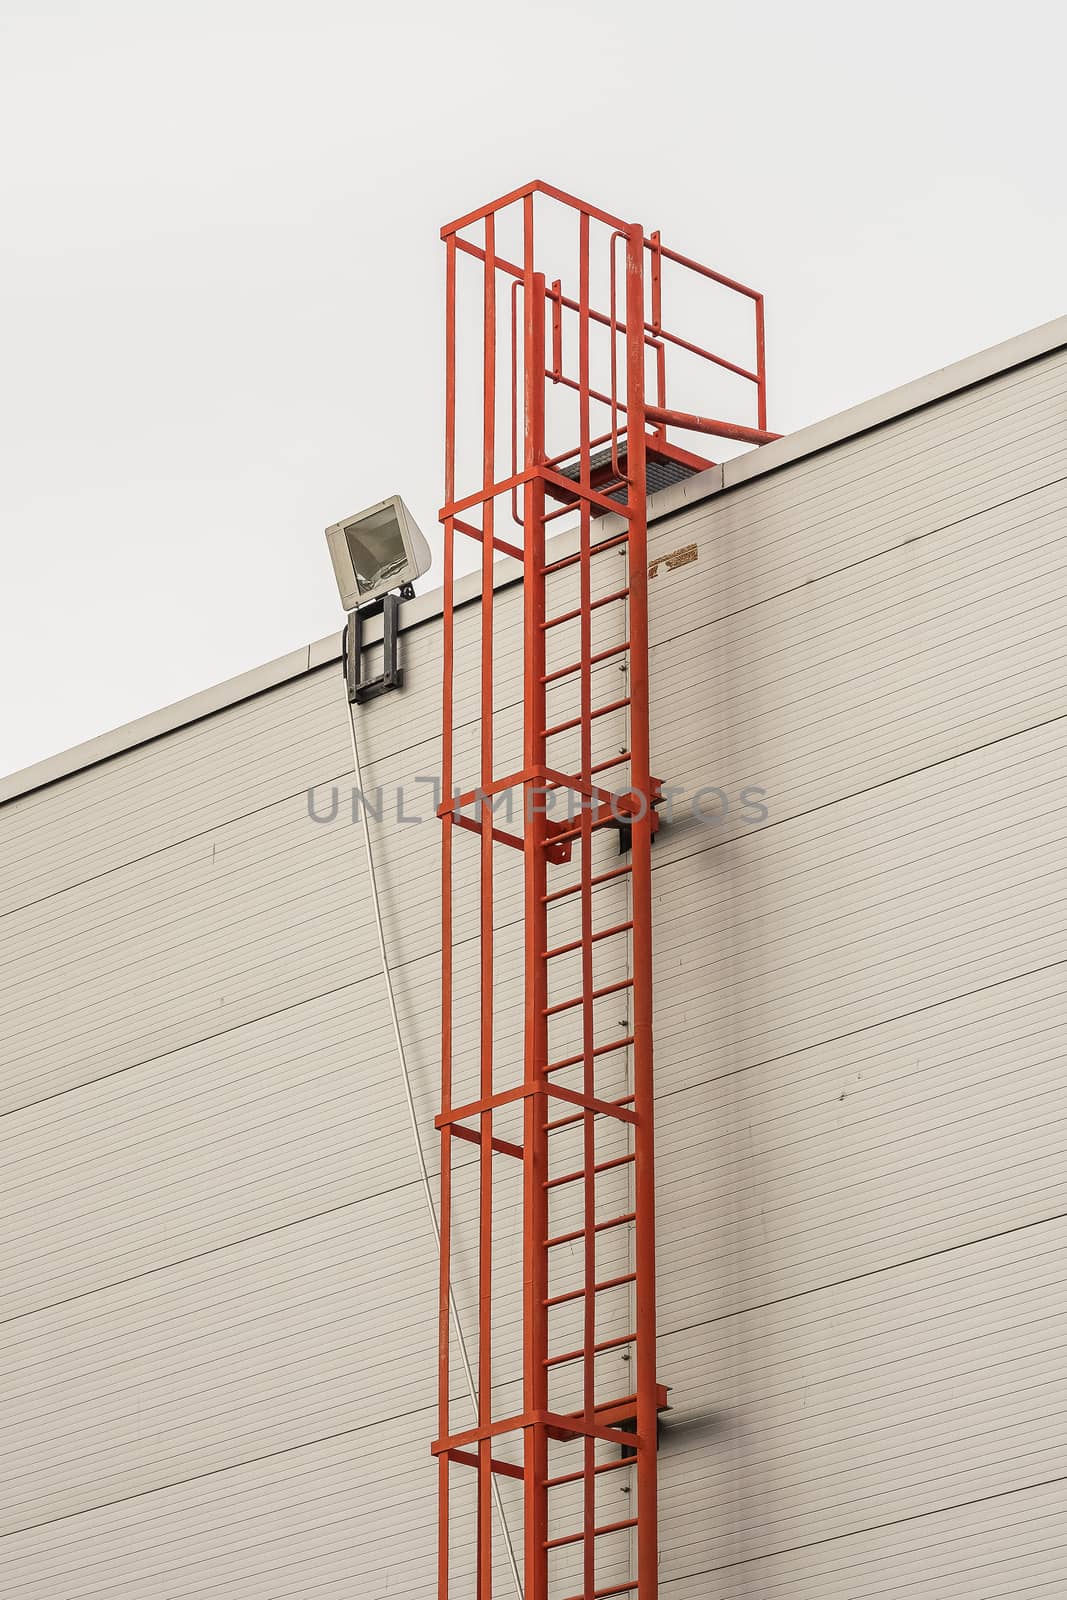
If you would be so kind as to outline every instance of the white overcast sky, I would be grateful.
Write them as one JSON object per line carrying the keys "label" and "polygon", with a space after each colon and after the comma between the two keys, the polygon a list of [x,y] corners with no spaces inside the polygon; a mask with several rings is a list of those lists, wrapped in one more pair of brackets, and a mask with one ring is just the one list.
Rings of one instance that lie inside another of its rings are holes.
{"label": "white overcast sky", "polygon": [[0,768],[8,772],[332,631],[339,613],[321,530],[330,520],[400,490],[429,534],[440,502],[443,222],[536,175],[664,232],[672,245],[766,290],[773,429],[786,432],[1067,311],[1063,6],[1051,3],[728,3],[704,0],[363,4],[357,2],[0,0],[0,381],[3,715]]}

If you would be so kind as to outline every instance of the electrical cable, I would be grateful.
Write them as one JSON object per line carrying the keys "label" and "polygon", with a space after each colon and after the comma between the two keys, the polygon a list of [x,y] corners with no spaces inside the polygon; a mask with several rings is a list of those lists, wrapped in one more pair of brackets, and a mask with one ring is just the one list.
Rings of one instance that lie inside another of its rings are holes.
{"label": "electrical cable", "polygon": [[[423,1149],[407,1060],[388,957],[367,807],[359,803],[372,905],[382,967],[406,1103],[421,1179],[421,1183],[438,1251],[441,1243],[440,1226],[429,1173]],[[454,1293],[450,1285],[448,1293],[451,1318],[456,1336],[475,1417],[478,1413],[478,1391]],[[492,1477],[492,1492],[518,1599],[523,1600],[523,1589],[518,1563],[495,1473]],[[353,703],[346,696],[355,785],[360,798],[364,792]]]}

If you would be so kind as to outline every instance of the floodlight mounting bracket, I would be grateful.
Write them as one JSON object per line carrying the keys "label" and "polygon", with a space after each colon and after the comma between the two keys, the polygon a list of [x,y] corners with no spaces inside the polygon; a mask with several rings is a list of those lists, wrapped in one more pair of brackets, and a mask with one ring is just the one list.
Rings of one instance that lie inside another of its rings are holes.
{"label": "floodlight mounting bracket", "polygon": [[[400,600],[414,598],[414,587],[408,582],[400,588],[349,612],[342,636],[342,664],[349,703],[361,703],[403,686],[403,669],[399,662],[399,618]],[[363,630],[365,619],[380,613],[383,619],[383,671],[375,677],[369,679],[362,676]]]}

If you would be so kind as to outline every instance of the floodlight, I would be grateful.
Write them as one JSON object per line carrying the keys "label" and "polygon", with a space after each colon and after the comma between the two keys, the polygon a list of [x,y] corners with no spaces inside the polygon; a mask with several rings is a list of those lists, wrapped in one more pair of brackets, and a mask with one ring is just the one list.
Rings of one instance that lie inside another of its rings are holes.
{"label": "floodlight", "polygon": [[327,528],[326,537],[343,606],[348,613],[409,583],[429,570],[432,558],[428,543],[400,496],[393,496]]}

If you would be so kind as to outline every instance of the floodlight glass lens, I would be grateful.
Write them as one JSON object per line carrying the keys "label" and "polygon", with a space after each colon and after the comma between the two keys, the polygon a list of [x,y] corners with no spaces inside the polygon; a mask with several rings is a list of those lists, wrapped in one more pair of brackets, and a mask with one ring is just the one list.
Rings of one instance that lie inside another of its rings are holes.
{"label": "floodlight glass lens", "polygon": [[406,572],[408,561],[401,529],[395,511],[390,507],[350,524],[344,530],[360,595],[366,594],[394,578],[401,582]]}

